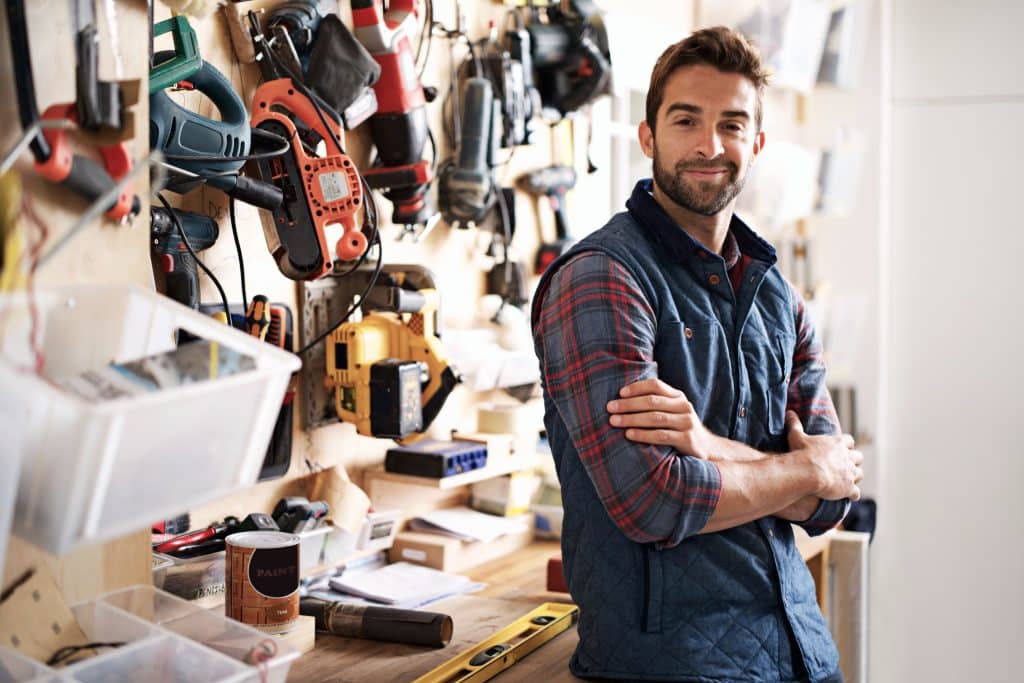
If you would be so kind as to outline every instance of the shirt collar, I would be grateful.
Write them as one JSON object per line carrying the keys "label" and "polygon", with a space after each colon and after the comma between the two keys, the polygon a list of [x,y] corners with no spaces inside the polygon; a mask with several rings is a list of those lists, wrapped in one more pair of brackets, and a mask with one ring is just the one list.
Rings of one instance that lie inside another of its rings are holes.
{"label": "shirt collar", "polygon": [[[649,178],[638,181],[626,205],[627,209],[637,222],[648,229],[678,260],[687,261],[693,258],[706,259],[712,253],[677,224],[652,196],[653,181]],[[721,254],[713,254],[724,260],[727,268],[731,268],[743,254],[771,265],[777,262],[776,250],[771,245],[755,233],[744,221],[734,214],[731,220],[729,229]]]}

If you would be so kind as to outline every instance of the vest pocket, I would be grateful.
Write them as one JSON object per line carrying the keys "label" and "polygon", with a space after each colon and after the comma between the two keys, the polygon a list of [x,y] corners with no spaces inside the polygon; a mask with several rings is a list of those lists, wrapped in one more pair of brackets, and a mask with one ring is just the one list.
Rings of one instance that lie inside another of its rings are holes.
{"label": "vest pocket", "polygon": [[795,339],[791,334],[783,332],[776,332],[772,337],[772,353],[776,362],[773,371],[769,373],[769,381],[765,394],[768,419],[768,430],[771,435],[777,436],[783,433],[785,425],[785,414],[788,401],[788,392],[793,364],[793,355],[795,351]]}
{"label": "vest pocket", "polygon": [[661,380],[682,391],[697,410],[698,414],[704,414],[711,401],[716,379],[722,370],[729,368],[728,355],[718,322],[713,320],[698,320],[694,322],[671,321],[659,323],[654,357],[658,362],[658,375]]}
{"label": "vest pocket", "polygon": [[653,544],[646,544],[642,546],[643,569],[643,601],[642,630],[646,633],[660,633],[662,629],[661,619],[662,603],[662,571],[660,554]]}

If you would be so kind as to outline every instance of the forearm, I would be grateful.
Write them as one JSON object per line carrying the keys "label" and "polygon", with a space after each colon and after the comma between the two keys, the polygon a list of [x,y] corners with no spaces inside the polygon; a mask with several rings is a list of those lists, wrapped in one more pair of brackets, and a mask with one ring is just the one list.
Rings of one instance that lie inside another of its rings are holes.
{"label": "forearm", "polygon": [[814,469],[800,453],[791,453],[774,457],[765,457],[752,461],[720,461],[715,463],[719,470],[722,484],[720,498],[710,519],[699,533],[712,533],[744,524],[779,512],[797,504],[802,500],[815,494],[818,484]]}
{"label": "forearm", "polygon": [[719,461],[742,462],[754,462],[764,460],[779,454],[761,452],[741,442],[716,435],[711,436],[711,445],[712,451],[708,459]]}
{"label": "forearm", "polygon": [[[709,459],[716,460],[725,460],[733,462],[755,462],[785,454],[761,452],[745,444],[715,435],[712,439],[712,445],[713,451]],[[773,514],[777,516],[792,522],[802,522],[809,519],[818,508],[821,499],[814,495],[806,495],[791,504],[780,509]]]}

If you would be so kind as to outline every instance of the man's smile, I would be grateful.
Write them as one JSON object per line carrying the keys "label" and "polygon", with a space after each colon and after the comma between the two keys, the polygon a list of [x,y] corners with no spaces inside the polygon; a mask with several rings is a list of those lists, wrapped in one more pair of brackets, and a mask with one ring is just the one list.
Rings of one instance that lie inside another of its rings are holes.
{"label": "man's smile", "polygon": [[685,169],[684,173],[701,180],[710,180],[725,176],[729,173],[728,169]]}

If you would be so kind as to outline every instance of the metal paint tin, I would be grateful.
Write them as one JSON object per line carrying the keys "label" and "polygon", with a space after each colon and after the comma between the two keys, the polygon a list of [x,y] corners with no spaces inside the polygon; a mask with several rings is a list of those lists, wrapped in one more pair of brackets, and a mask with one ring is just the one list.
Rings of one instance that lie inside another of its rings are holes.
{"label": "metal paint tin", "polygon": [[226,616],[269,633],[282,633],[293,628],[299,618],[299,536],[280,532],[266,531],[254,531],[229,535],[226,539]]}

